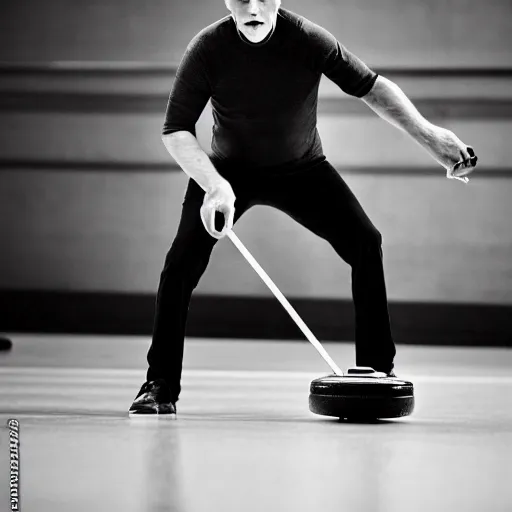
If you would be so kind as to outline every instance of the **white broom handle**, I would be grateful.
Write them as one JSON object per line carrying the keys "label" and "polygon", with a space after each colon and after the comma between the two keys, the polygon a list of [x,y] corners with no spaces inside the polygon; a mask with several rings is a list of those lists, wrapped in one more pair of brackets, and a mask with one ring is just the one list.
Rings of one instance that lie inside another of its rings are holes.
{"label": "white broom handle", "polygon": [[336,375],[343,376],[342,370],[338,367],[319,342],[291,305],[270,278],[242,243],[232,230],[228,230],[227,235],[256,272],[261,278],[286,310],[309,341],[316,349]]}

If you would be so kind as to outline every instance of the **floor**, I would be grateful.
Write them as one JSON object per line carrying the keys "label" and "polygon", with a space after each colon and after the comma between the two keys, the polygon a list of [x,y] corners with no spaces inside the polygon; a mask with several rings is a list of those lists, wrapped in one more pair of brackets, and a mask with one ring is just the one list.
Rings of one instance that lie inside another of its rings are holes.
{"label": "floor", "polygon": [[[512,350],[495,349],[398,346],[396,373],[415,384],[416,410],[410,417],[368,424],[349,423],[310,414],[307,403],[310,380],[332,372],[307,341],[284,341],[187,339],[183,388],[176,421],[128,418],[127,410],[145,377],[145,357],[150,340],[146,337],[32,335],[13,334],[14,350],[0,354],[0,440],[0,510],[9,510],[9,458],[7,419],[14,418],[20,422],[21,512],[78,512],[122,510],[126,512],[335,511],[361,512],[512,511]],[[328,352],[344,370],[355,361],[353,343],[324,343]]]}

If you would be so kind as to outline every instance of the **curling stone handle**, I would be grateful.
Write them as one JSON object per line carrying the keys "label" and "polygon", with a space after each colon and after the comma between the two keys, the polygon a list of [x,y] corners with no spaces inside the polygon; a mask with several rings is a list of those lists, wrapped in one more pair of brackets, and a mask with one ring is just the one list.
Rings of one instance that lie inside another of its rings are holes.
{"label": "curling stone handle", "polygon": [[348,369],[347,372],[347,376],[355,376],[368,377],[379,378],[388,376],[385,373],[376,371],[371,367],[356,366]]}

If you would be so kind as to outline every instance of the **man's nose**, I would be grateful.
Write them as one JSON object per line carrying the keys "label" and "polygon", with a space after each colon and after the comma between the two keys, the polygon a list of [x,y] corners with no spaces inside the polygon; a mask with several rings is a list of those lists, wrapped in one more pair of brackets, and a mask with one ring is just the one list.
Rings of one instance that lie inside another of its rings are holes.
{"label": "man's nose", "polygon": [[259,13],[260,9],[259,0],[251,0],[250,2],[249,9],[249,13],[252,15],[256,15]]}

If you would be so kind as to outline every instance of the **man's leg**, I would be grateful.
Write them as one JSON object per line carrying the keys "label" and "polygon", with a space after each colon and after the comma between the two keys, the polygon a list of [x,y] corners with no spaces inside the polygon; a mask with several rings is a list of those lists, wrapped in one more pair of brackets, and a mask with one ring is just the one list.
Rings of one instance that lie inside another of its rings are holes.
{"label": "man's leg", "polygon": [[367,216],[359,202],[339,174],[328,162],[324,161],[307,170],[272,178],[265,188],[265,203],[275,207],[288,214],[302,225],[330,243],[338,255],[352,267],[352,292],[355,310],[356,330],[356,364],[360,366],[370,366],[379,371],[388,372],[393,368],[393,361],[396,351],[391,332],[383,265],[382,240],[381,235]]}
{"label": "man's leg", "polygon": [[[181,390],[181,379],[185,332],[189,305],[192,293],[206,269],[213,249],[217,240],[209,235],[200,219],[200,210],[205,193],[194,180],[190,179],[183,204],[181,218],[177,234],[165,259],[165,263],[162,271],[156,300],[152,342],[147,355],[148,364],[147,381],[163,378],[169,386],[173,401],[177,401]],[[248,202],[244,200],[242,191],[233,187],[236,197],[234,223],[248,208]]]}

